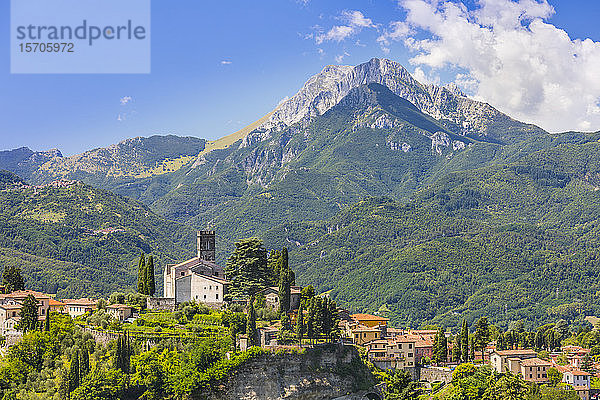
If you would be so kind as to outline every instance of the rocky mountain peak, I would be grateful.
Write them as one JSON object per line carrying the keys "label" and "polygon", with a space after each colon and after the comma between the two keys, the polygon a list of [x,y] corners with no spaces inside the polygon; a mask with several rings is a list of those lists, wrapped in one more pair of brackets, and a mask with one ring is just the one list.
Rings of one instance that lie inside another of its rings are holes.
{"label": "rocky mountain peak", "polygon": [[367,62],[354,66],[341,66],[329,65],[308,80],[296,94],[281,104],[272,114],[268,120],[246,136],[241,145],[245,147],[270,138],[273,132],[278,132],[295,123],[307,125],[313,117],[323,114],[341,101],[352,89],[373,83],[381,84],[397,95],[415,105],[420,111],[437,119],[448,119],[463,128],[463,135],[487,136],[489,127],[499,118],[508,118],[489,105],[469,99],[454,82],[444,86],[424,85],[413,78],[406,68],[393,60],[373,58]]}

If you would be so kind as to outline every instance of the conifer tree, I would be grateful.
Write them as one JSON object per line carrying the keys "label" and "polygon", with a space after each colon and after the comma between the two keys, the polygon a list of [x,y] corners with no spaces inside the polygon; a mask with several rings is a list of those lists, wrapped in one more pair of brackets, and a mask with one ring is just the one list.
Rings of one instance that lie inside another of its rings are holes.
{"label": "conifer tree", "polygon": [[469,356],[470,360],[474,360],[475,358],[475,349],[473,337],[471,336],[469,340]]}
{"label": "conifer tree", "polygon": [[486,317],[482,317],[476,322],[475,341],[475,345],[481,350],[482,360],[484,359],[484,355],[485,349],[489,342],[490,334],[489,325]]}
{"label": "conifer tree", "polygon": [[279,268],[280,259],[281,253],[279,250],[272,250],[269,254],[267,261],[267,268],[269,272],[268,277],[269,282],[268,286],[275,286],[279,284],[280,273]]}
{"label": "conifer tree", "polygon": [[25,299],[23,302],[22,307],[20,312],[21,320],[19,324],[20,328],[23,332],[27,332],[38,329],[38,303],[34,296],[30,294]]}
{"label": "conifer tree", "polygon": [[462,361],[464,362],[468,362],[469,360],[469,332],[468,325],[466,319],[464,319],[462,323],[461,331],[460,336],[460,342],[462,347],[461,349]]}
{"label": "conifer tree", "polygon": [[302,302],[301,301],[298,311],[296,323],[296,327],[295,331],[299,339],[299,343],[301,346],[302,342],[302,338],[306,332],[306,326],[304,322],[304,311]]}
{"label": "conifer tree", "polygon": [[146,277],[145,282],[146,280],[147,293],[144,293],[151,296],[155,294],[156,283],[155,282],[155,273],[153,261],[153,257],[151,254],[148,259],[146,270]]}
{"label": "conifer tree", "polygon": [[51,327],[50,314],[50,312],[48,312],[45,319],[44,330],[44,331],[49,332]]}
{"label": "conifer tree", "polygon": [[254,296],[251,296],[249,303],[248,310],[247,320],[246,333],[248,340],[248,346],[256,346],[260,345],[258,331],[256,325],[256,313],[254,307]]}
{"label": "conifer tree", "polygon": [[462,359],[462,355],[461,353],[462,349],[461,342],[461,336],[457,334],[454,340],[454,344],[452,350],[452,360],[455,362],[460,363]]}
{"label": "conifer tree", "polygon": [[280,275],[279,284],[279,289],[278,293],[279,297],[279,314],[287,313],[290,309],[291,295],[291,272],[288,265],[286,265],[283,256],[280,257],[281,263]]}
{"label": "conifer tree", "polygon": [[68,378],[69,382],[69,393],[73,391],[80,386],[81,381],[79,361],[79,350],[73,352],[70,365]]}
{"label": "conifer tree", "polygon": [[85,346],[84,348],[81,352],[80,363],[80,376],[82,380],[90,371],[90,367],[89,354],[88,350]]}
{"label": "conifer tree", "polygon": [[5,286],[8,293],[25,289],[24,279],[20,269],[16,267],[5,267],[4,271],[2,275],[2,285]]}
{"label": "conifer tree", "polygon": [[137,288],[139,293],[144,294],[145,294],[146,267],[145,264],[145,255],[142,251],[139,261],[138,266],[138,286]]}
{"label": "conifer tree", "polygon": [[226,272],[228,279],[231,283],[228,293],[232,297],[242,297],[255,294],[269,284],[269,274],[267,266],[267,253],[262,241],[254,237],[241,240],[235,243],[236,248],[228,259],[226,267]]}

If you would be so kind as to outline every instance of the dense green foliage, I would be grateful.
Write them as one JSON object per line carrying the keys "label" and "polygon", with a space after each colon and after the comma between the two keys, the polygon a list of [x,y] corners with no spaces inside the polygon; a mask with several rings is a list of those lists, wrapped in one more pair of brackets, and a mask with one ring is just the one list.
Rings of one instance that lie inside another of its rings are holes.
{"label": "dense green foliage", "polygon": [[35,330],[38,328],[38,302],[33,295],[28,295],[22,303],[22,307],[20,311],[20,315],[21,319],[19,323],[19,329],[24,332],[27,332]]}
{"label": "dense green foliage", "polygon": [[436,400],[503,400],[507,399],[516,400],[577,400],[579,397],[575,391],[567,385],[558,387],[546,385],[540,386],[528,383],[518,376],[510,373],[502,374],[497,373],[487,365],[477,367],[469,363],[459,365],[453,372],[451,384],[432,397]]}
{"label": "dense green foliage", "polygon": [[[194,234],[191,228],[165,220],[154,214],[146,207],[132,200],[81,184],[57,188],[5,190],[0,192],[0,263],[6,268],[21,267],[28,288],[57,294],[61,297],[107,295],[118,289],[128,287],[135,283],[136,272],[134,262],[142,251],[155,254],[155,267],[191,256],[193,250]],[[99,230],[113,228],[112,233],[102,234]]]}
{"label": "dense green foliage", "polygon": [[15,291],[24,290],[25,286],[24,279],[22,275],[21,269],[14,266],[6,266],[2,274],[2,285],[5,286],[5,290],[9,293]]}

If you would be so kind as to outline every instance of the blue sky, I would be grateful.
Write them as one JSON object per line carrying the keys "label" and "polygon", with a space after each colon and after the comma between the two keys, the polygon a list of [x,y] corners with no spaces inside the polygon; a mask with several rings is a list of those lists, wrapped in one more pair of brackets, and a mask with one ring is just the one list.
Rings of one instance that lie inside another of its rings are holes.
{"label": "blue sky", "polygon": [[[580,0],[548,1],[553,10],[537,9],[535,0],[523,0],[517,5],[532,17],[519,20],[521,26],[513,27],[510,22],[489,29],[481,15],[499,19],[517,3],[506,0],[485,0],[487,12],[477,15],[469,13],[485,10],[480,2],[464,1],[463,20],[443,4],[434,5],[424,0],[320,1],[272,0],[251,2],[241,1],[178,1],[152,0],[152,73],[145,75],[11,75],[9,53],[9,1],[0,2],[0,30],[3,34],[0,50],[5,56],[0,59],[0,150],[26,146],[36,150],[58,148],[68,155],[111,144],[130,137],[169,133],[213,139],[231,133],[267,113],[284,97],[293,95],[307,79],[328,64],[358,64],[374,57],[385,57],[400,62],[412,72],[418,69],[418,79],[439,83],[457,81],[470,95],[489,102],[516,117],[538,123],[551,131],[571,129],[600,130],[600,118],[595,107],[600,99],[600,83],[595,82],[591,66],[600,53],[599,3]],[[491,50],[505,67],[498,73],[491,74],[473,61],[472,49],[459,56],[455,54],[438,56],[456,45],[457,38],[444,33],[453,31],[454,26],[493,39],[498,43],[509,40],[506,31],[512,29],[526,39],[523,52],[532,60],[541,59],[532,49],[557,42],[552,35],[563,30],[569,35],[542,63],[562,66],[530,76],[508,88],[509,96],[502,93],[515,73],[531,74],[532,65],[515,63],[500,45]],[[583,112],[571,121],[557,120],[552,98],[564,98],[560,112],[572,116],[574,108]],[[427,24],[430,17],[440,17],[447,28],[442,33]],[[562,65],[551,58],[562,59],[565,53],[576,53],[578,62]],[[585,91],[585,102],[570,103],[578,89]],[[406,32],[394,31],[394,23],[405,24]],[[423,7],[430,7],[431,16],[422,14]],[[574,39],[592,39],[584,45]],[[530,25],[535,19],[544,23]],[[573,83],[573,74],[581,77]]]}

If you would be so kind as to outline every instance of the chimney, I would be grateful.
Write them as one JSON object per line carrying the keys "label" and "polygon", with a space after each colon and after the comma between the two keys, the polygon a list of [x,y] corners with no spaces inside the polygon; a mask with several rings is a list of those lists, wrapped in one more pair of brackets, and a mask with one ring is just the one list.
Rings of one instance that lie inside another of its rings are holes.
{"label": "chimney", "polygon": [[197,257],[203,260],[215,262],[215,231],[207,230],[202,231],[197,231]]}

